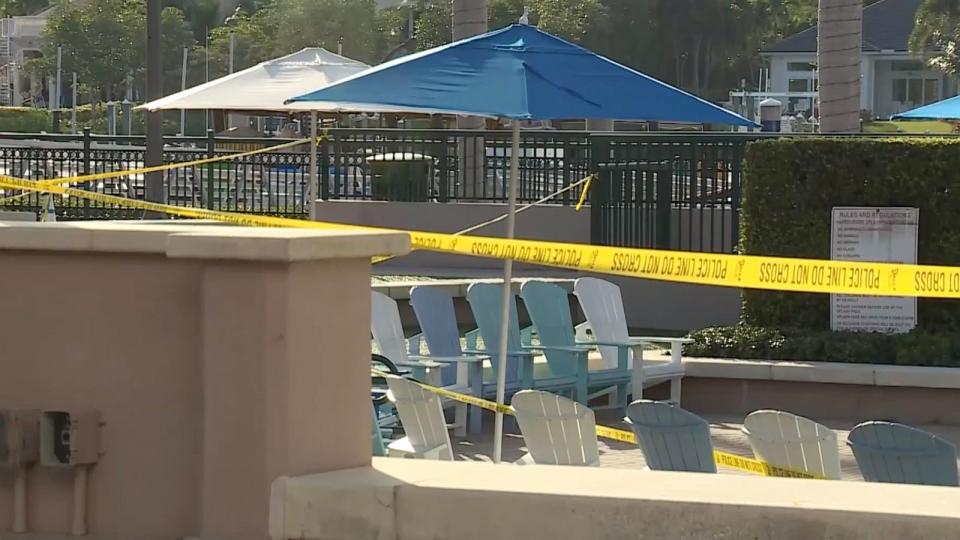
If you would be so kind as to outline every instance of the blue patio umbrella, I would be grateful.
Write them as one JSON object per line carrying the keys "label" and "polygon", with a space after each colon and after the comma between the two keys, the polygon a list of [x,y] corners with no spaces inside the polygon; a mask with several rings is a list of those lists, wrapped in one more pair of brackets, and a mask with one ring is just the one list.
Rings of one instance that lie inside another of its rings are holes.
{"label": "blue patio umbrella", "polygon": [[[666,121],[760,127],[753,122],[702,99],[559,38],[524,24],[518,24],[388,62],[304,95],[292,98],[289,102],[333,102],[348,110],[363,110],[365,106],[388,106],[393,109],[419,113],[451,114],[511,119],[513,131],[510,185],[508,200],[507,238],[514,238],[519,149],[519,120],[605,119]],[[497,403],[504,402],[505,371],[512,272],[512,260],[504,263],[504,289],[502,322],[498,358]],[[502,415],[497,413],[495,427],[494,462],[501,460]]]}
{"label": "blue patio umbrella", "polygon": [[960,120],[960,96],[950,98],[901,113],[893,116],[894,120]]}

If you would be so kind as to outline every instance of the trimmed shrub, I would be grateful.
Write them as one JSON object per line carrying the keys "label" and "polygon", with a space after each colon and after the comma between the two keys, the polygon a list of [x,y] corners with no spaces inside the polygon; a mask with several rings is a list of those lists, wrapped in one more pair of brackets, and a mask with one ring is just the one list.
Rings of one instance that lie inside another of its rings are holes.
{"label": "trimmed shrub", "polygon": [[[960,210],[960,139],[914,138],[880,139],[856,138],[795,138],[757,141],[749,145],[746,152],[741,221],[741,251],[746,254],[830,259],[831,209],[836,206],[893,206],[916,207],[920,209],[918,260],[919,264],[960,265],[960,228],[956,225]],[[742,321],[749,325],[770,328],[795,328],[816,331],[829,330],[829,295],[747,290],[743,295]],[[919,329],[931,332],[960,332],[960,302],[952,300],[920,299],[918,303]],[[929,340],[909,350],[942,347]],[[855,342],[839,346],[860,347],[860,337]],[[804,347],[818,348],[817,338]],[[883,340],[877,336],[863,339]]]}
{"label": "trimmed shrub", "polygon": [[689,334],[694,342],[683,347],[686,356],[701,357],[806,361],[832,361],[858,363],[960,367],[960,334],[934,334],[920,331],[904,334],[861,333],[762,328],[741,324],[736,326],[703,329]]}
{"label": "trimmed shrub", "polygon": [[0,107],[0,132],[37,133],[43,131],[50,131],[52,126],[51,114],[49,110],[24,107]]}

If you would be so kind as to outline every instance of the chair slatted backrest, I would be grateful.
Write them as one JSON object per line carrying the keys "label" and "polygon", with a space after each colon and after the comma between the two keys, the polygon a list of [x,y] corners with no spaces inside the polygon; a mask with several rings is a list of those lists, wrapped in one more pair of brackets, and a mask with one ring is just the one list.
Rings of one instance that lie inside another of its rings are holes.
{"label": "chair slatted backrest", "polygon": [[[606,342],[625,343],[629,341],[629,332],[620,288],[615,284],[602,279],[588,277],[577,279],[574,288],[574,292],[590,325],[595,340]],[[615,347],[599,347],[605,366],[609,369],[617,368],[619,350]]]}
{"label": "chair slatted backrest", "polygon": [[453,460],[452,449],[442,408],[441,400],[438,395],[427,391],[417,384],[402,377],[388,376],[387,380],[404,432],[415,452],[422,455],[435,456],[441,460]]}
{"label": "chair slatted backrest", "polygon": [[645,400],[639,400],[630,404],[627,409],[627,415],[649,468],[654,470],[716,473],[716,468],[711,441],[709,424],[703,419],[671,403]]}
{"label": "chair slatted backrest", "polygon": [[528,450],[536,464],[587,466],[595,466],[599,464],[599,457],[594,412],[589,408],[569,399],[546,392],[530,390],[523,390],[514,395],[511,404],[515,410],[516,418]]}
{"label": "chair slatted backrest", "polygon": [[[410,301],[431,355],[449,357],[457,357],[463,354],[453,301],[453,297],[443,288],[432,286],[416,286],[410,290]],[[456,366],[451,366],[441,369],[441,381],[444,386],[453,385],[456,381]]]}
{"label": "chair slatted backrest", "polygon": [[752,413],[745,418],[744,427],[756,458],[778,467],[804,472],[829,479],[841,479],[839,451],[836,432],[814,421],[787,412],[771,410],[760,410]]}
{"label": "chair slatted backrest", "polygon": [[375,291],[371,291],[371,332],[381,355],[394,362],[406,362],[408,358],[406,348],[406,343],[398,308],[396,301],[385,294]]}
{"label": "chair slatted backrest", "polygon": [[[484,351],[492,356],[491,361],[493,368],[493,373],[497,373],[498,365],[497,351],[499,347],[503,289],[501,284],[487,283],[473,283],[468,287],[467,299],[484,343]],[[522,350],[515,294],[511,294],[509,310],[510,314],[507,337],[508,351],[517,351]],[[506,370],[506,382],[516,381],[518,376],[518,362],[514,359],[508,359]]]}
{"label": "chair slatted backrest", "polygon": [[865,480],[875,482],[952,486],[958,486],[957,450],[951,443],[931,433],[900,424],[885,422],[866,422],[857,426],[849,433],[848,441]]}
{"label": "chair slatted backrest", "polygon": [[[556,284],[539,281],[526,281],[521,288],[521,296],[537,331],[541,345],[566,347],[576,345],[576,338],[569,305],[568,292]],[[566,376],[576,374],[577,366],[576,352],[545,349],[544,353],[551,371],[555,376]]]}

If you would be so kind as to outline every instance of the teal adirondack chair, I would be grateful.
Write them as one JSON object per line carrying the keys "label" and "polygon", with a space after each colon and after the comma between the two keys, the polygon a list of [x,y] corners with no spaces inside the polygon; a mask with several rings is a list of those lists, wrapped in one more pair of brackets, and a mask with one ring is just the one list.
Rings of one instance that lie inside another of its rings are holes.
{"label": "teal adirondack chair", "polygon": [[615,406],[622,411],[625,409],[631,376],[627,363],[627,355],[622,355],[616,368],[591,371],[588,364],[588,353],[595,349],[595,344],[577,344],[576,333],[571,316],[568,291],[557,285],[540,281],[527,281],[521,288],[521,295],[536,328],[540,343],[536,348],[543,349],[553,379],[533,380],[536,387],[563,387],[568,379],[574,382],[576,401],[586,404],[589,397],[589,390],[615,387],[617,391],[617,402]]}
{"label": "teal adirondack chair", "polygon": [[[484,344],[483,353],[490,355],[493,368],[493,377],[484,381],[485,384],[489,382],[495,385],[498,365],[498,349],[500,341],[500,330],[503,292],[502,285],[490,283],[473,283],[468,287],[467,299]],[[537,353],[522,345],[515,296],[511,294],[510,319],[508,326],[507,345],[506,387],[509,392],[533,387],[533,361]]]}
{"label": "teal adirondack chair", "polygon": [[[475,351],[464,351],[461,344],[452,297],[444,288],[432,286],[416,286],[410,290],[410,301],[431,355],[450,358],[464,358],[457,366],[443,368],[441,378],[444,385],[456,384],[456,369],[467,369],[466,379],[472,395],[481,396],[495,392],[495,383],[483,385],[483,361],[489,360],[491,356]],[[470,407],[468,430],[472,433],[479,433],[481,428],[481,410],[475,407]]]}
{"label": "teal adirondack chair", "polygon": [[848,435],[848,444],[851,448],[865,480],[871,482],[897,483],[948,486],[958,486],[957,450],[951,443],[931,433],[900,424],[885,422],[866,422],[856,426]]}
{"label": "teal adirondack chair", "polygon": [[710,436],[709,424],[703,419],[669,402],[640,400],[632,403],[627,407],[627,419],[633,430],[648,466],[651,470],[717,473]]}

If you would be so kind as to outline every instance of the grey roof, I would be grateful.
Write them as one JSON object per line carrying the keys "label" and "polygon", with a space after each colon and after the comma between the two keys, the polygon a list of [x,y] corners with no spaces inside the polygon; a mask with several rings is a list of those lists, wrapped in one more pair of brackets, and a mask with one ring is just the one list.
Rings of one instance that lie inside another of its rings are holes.
{"label": "grey roof", "polygon": [[[883,50],[907,51],[909,39],[914,27],[916,12],[924,0],[881,0],[863,9],[863,52],[879,52]],[[765,53],[817,52],[817,26],[814,26],[784,39],[763,51]]]}

